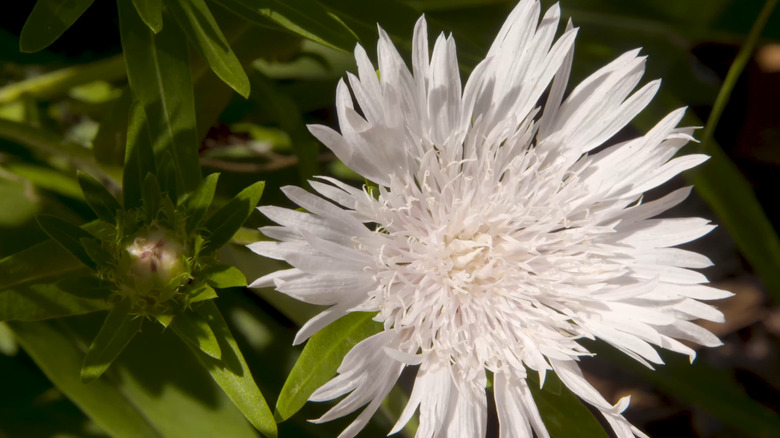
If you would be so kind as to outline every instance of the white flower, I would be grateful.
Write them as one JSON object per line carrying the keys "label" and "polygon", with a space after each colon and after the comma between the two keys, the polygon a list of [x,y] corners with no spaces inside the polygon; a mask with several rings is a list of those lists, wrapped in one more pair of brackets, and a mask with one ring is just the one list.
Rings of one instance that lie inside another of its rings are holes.
{"label": "white flower", "polygon": [[453,37],[439,36],[430,57],[425,19],[418,20],[414,33],[411,73],[381,28],[378,49],[379,75],[360,46],[355,51],[359,76],[349,75],[351,94],[343,80],[338,86],[336,103],[341,133],[317,124],[309,129],[347,165],[379,186],[378,195],[328,178],[310,182],[320,197],[291,186],[282,191],[307,212],[268,206],[259,210],[278,224],[261,230],[279,242],[258,242],[249,246],[258,254],[286,261],[294,267],[257,279],[253,287],[275,286],[278,291],[308,303],[332,306],[303,325],[294,342],[298,343],[349,312],[373,312],[385,330],[357,344],[344,358],[337,376],[314,393],[310,400],[325,401],[348,395],[317,422],[341,417],[368,405],[341,436],[354,436],[373,415],[406,366],[419,365],[410,400],[392,432],[400,430],[419,407],[420,421],[417,436],[484,437],[487,417],[486,370],[494,375],[494,394],[502,437],[549,437],[527,385],[527,372],[554,371],[569,389],[602,412],[619,437],[644,436],[621,416],[629,398],[610,404],[582,377],[577,360],[591,354],[576,341],[580,338],[600,338],[648,366],[662,362],[653,345],[689,355],[692,361],[696,353],[677,338],[712,347],[721,344],[714,335],[689,321],[698,318],[720,321],[723,314],[698,300],[721,299],[731,294],[704,285],[706,277],[690,269],[710,266],[708,257],[672,247],[696,239],[714,228],[701,218],[652,219],[687,198],[689,187],[650,202],[642,202],[642,193],[707,160],[703,155],[672,156],[691,139],[693,128],[676,128],[685,110],[673,111],[644,136],[611,146],[609,140],[649,103],[661,81],[652,81],[632,93],[643,75],[645,59],[631,50],[592,75],[563,98],[570,70],[576,31],[570,24],[556,41],[560,10],[555,4],[539,22],[540,6],[537,0],[522,0],[512,12],[489,51],[462,88]]}

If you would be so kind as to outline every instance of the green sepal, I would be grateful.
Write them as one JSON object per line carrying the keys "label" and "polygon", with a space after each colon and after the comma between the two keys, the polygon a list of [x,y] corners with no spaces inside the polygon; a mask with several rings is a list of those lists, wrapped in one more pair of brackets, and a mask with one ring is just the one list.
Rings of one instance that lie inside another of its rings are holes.
{"label": "green sepal", "polygon": [[165,314],[163,315],[155,315],[154,317],[163,327],[168,328],[171,324],[175,318],[175,316],[170,314]]}
{"label": "green sepal", "polygon": [[42,215],[37,217],[37,221],[42,230],[65,249],[80,260],[84,264],[92,269],[96,269],[96,265],[81,243],[81,239],[94,239],[93,235],[81,228],[54,216]]}
{"label": "green sepal", "polygon": [[212,173],[205,178],[195,190],[182,199],[182,204],[186,205],[187,216],[186,223],[186,232],[188,235],[195,231],[201,224],[213,200],[217,184],[219,177],[219,173]]}
{"label": "green sepal", "polygon": [[93,381],[101,376],[124,349],[131,340],[141,329],[144,318],[131,313],[131,302],[128,298],[115,305],[109,313],[100,330],[87,351],[81,371],[81,379],[85,384]]}
{"label": "green sepal", "polygon": [[94,275],[86,276],[66,278],[56,282],[56,286],[68,293],[77,297],[87,299],[106,299],[114,287],[114,283],[97,278]]}
{"label": "green sepal", "polygon": [[144,23],[155,33],[159,33],[163,29],[162,6],[163,2],[159,0],[132,0],[138,14]]}
{"label": "green sepal", "polygon": [[177,315],[173,320],[171,327],[180,339],[201,351],[211,357],[218,360],[221,359],[221,350],[218,342],[207,320],[201,317],[197,313],[190,311],[186,311]]}
{"label": "green sepal", "polygon": [[29,53],[40,51],[55,41],[90,7],[94,0],[37,0],[21,31],[20,40],[20,51]]}
{"label": "green sepal", "polygon": [[204,235],[206,241],[202,250],[205,253],[215,251],[228,242],[250,215],[257,205],[262,195],[265,183],[266,182],[260,181],[244,189],[229,202],[212,215],[206,222]]}
{"label": "green sepal", "polygon": [[116,224],[116,219],[117,211],[123,209],[116,198],[96,179],[90,175],[78,170],[77,175],[79,185],[89,206],[95,213],[99,219],[111,224]]}
{"label": "green sepal", "polygon": [[218,360],[204,353],[187,342],[187,344],[212,377],[255,428],[268,437],[277,437],[276,423],[264,397],[255,382],[243,356],[225,321],[213,301],[206,301],[196,308],[195,312],[202,318],[207,321],[218,341],[223,356]]}
{"label": "green sepal", "polygon": [[246,278],[242,271],[232,265],[218,264],[209,267],[200,272],[200,276],[211,286],[220,289],[235,287],[243,287],[247,286]]}
{"label": "green sepal", "polygon": [[374,313],[355,312],[348,314],[327,326],[318,332],[308,340],[301,354],[289,374],[280,393],[276,406],[274,416],[278,422],[285,421],[301,409],[314,391],[324,384],[334,376],[345,355],[359,342],[381,331],[383,325],[372,320]]}

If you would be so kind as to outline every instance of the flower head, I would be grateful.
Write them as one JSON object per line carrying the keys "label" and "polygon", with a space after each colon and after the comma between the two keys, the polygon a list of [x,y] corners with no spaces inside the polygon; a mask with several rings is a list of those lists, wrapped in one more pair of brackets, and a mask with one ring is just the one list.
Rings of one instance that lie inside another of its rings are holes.
{"label": "flower head", "polygon": [[627,52],[583,81],[565,96],[577,30],[570,23],[556,40],[560,11],[556,4],[541,18],[538,0],[522,0],[508,18],[486,56],[462,87],[453,37],[438,36],[430,56],[424,17],[415,26],[411,72],[381,28],[378,49],[379,76],[360,45],[354,50],[359,73],[338,84],[336,105],[341,133],[320,125],[310,126],[310,131],[352,169],[378,185],[378,194],[354,188],[329,177],[310,182],[320,197],[295,187],[284,187],[285,194],[307,212],[268,206],[260,210],[279,225],[261,229],[278,242],[258,242],[249,246],[259,254],[288,262],[293,267],[258,279],[253,286],[275,286],[278,291],[308,303],[331,306],[303,326],[295,341],[299,342],[351,311],[373,312],[385,330],[357,344],[344,359],[337,376],[313,394],[311,400],[328,400],[349,394],[318,421],[328,421],[367,406],[342,436],[353,436],[367,423],[406,366],[419,365],[411,397],[393,432],[402,428],[419,407],[419,436],[485,436],[487,371],[491,372],[501,435],[507,437],[548,436],[527,384],[527,373],[553,371],[570,390],[602,412],[619,437],[643,435],[622,417],[628,398],[611,405],[583,377],[578,366],[579,357],[591,354],[576,340],[599,338],[646,365],[663,363],[653,345],[695,357],[694,351],[678,339],[709,346],[720,345],[717,337],[689,321],[698,318],[722,320],[722,313],[697,300],[720,299],[730,294],[704,285],[706,277],[689,269],[710,266],[706,256],[672,247],[696,239],[713,229],[704,218],[653,219],[686,198],[689,187],[645,203],[642,194],[707,159],[702,154],[672,158],[692,137],[693,128],[677,128],[685,110],[673,111],[642,137],[616,144],[610,140],[650,102],[661,81],[652,81],[634,91],[643,76],[645,59],[635,51]]}

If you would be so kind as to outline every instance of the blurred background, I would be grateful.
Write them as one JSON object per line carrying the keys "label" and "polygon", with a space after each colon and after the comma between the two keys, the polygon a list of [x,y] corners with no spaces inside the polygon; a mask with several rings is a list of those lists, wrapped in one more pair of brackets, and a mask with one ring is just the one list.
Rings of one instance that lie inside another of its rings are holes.
{"label": "blurred background", "polygon": [[[702,350],[692,367],[685,358],[664,354],[668,364],[653,373],[601,346],[590,345],[599,357],[583,361],[588,377],[609,401],[632,393],[627,419],[652,436],[780,436],[780,255],[776,232],[780,221],[778,173],[780,169],[780,11],[774,11],[732,92],[711,142],[686,149],[723,150],[704,166],[705,170],[671,182],[648,199],[697,181],[693,196],[669,216],[705,216],[720,227],[690,246],[716,262],[705,273],[715,286],[735,293],[734,297],[714,304],[726,314],[726,324],[704,324],[725,342],[721,348]],[[109,175],[122,161],[128,104],[127,84],[115,1],[96,1],[52,46],[35,53],[20,53],[19,36],[35,2],[26,0],[0,13],[0,119],[34,126],[41,137],[20,139],[0,128],[0,256],[6,256],[45,239],[34,218],[40,213],[56,214],[78,224],[93,219],[74,178],[76,168],[100,167]],[[304,39],[269,20],[249,21],[222,7],[228,1],[208,4],[250,79],[252,91],[248,100],[234,93],[208,70],[196,55],[191,56],[203,172],[222,172],[218,196],[225,199],[253,181],[267,180],[263,204],[288,205],[277,188],[287,184],[302,184],[313,174],[332,175],[362,185],[362,180],[340,163],[305,130],[307,122],[336,126],[333,108],[336,82],[348,71],[355,71],[351,54]],[[601,0],[563,0],[562,12],[580,26],[570,87],[626,50],[641,47],[648,58],[646,79],[663,78],[662,92],[621,137],[637,137],[675,107],[688,106],[687,125],[704,126],[727,74],[765,3],[759,0],[636,0],[628,2]],[[388,31],[408,60],[413,23],[424,11],[431,33],[443,31],[454,33],[464,76],[480,61],[515,0],[442,0],[390,1],[324,0],[319,3],[349,26],[374,60],[377,21]],[[19,348],[7,326],[0,322],[0,437],[107,436],[72,401],[50,383],[31,357]],[[289,347],[296,329],[317,310],[290,302],[270,291],[234,289],[218,300],[264,394],[272,405],[300,348]],[[198,384],[209,376],[182,371],[171,335],[150,328],[121,356],[119,368],[108,377],[127,394],[150,394],[162,413],[179,396],[205,400],[218,412],[223,401],[212,388]],[[277,267],[239,246],[258,238],[253,229],[264,221],[256,214],[220,257],[244,270],[250,280]],[[309,404],[294,419],[280,425],[281,436],[335,436],[350,420],[315,426],[304,421],[322,415],[326,406]],[[52,321],[52,327],[86,340],[101,317],[84,316]],[[394,421],[380,414],[361,436],[385,435]],[[186,418],[185,413],[168,412],[172,418]],[[350,47],[354,41],[334,45]]]}

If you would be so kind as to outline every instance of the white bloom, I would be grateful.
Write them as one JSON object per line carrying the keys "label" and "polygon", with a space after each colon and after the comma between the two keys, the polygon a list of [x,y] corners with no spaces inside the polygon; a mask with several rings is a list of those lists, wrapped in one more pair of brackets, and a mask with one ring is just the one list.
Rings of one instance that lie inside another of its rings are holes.
{"label": "white bloom", "polygon": [[261,229],[279,242],[256,242],[249,247],[259,254],[288,262],[293,267],[256,280],[254,287],[274,286],[281,292],[307,303],[332,306],[305,324],[296,337],[297,344],[350,311],[374,312],[385,330],[357,344],[341,363],[339,375],[316,391],[310,400],[329,400],[350,394],[317,421],[336,419],[368,405],[341,436],[353,436],[364,427],[407,365],[419,365],[410,400],[393,431],[401,429],[419,407],[421,422],[416,436],[484,437],[487,417],[486,369],[494,374],[494,394],[502,437],[549,437],[528,387],[525,373],[554,371],[569,389],[602,412],[619,437],[643,435],[622,417],[628,398],[611,405],[583,377],[576,361],[589,353],[576,339],[599,337],[645,365],[662,363],[653,345],[695,357],[695,352],[677,338],[712,347],[721,344],[715,336],[689,321],[698,318],[722,320],[722,313],[698,300],[720,299],[731,294],[705,286],[706,277],[689,269],[710,266],[708,257],[672,247],[696,239],[714,228],[701,218],[651,219],[687,198],[689,187],[650,202],[642,202],[642,193],[707,160],[703,155],[672,156],[691,139],[692,128],[676,128],[685,110],[673,111],[644,136],[600,149],[651,101],[661,81],[652,81],[632,93],[643,75],[645,58],[631,50],[589,77],[563,99],[570,69],[576,31],[570,24],[556,41],[560,10],[555,4],[539,22],[540,6],[537,0],[522,0],[509,17],[486,56],[462,88],[453,37],[439,36],[430,57],[424,17],[415,25],[411,73],[387,36],[381,29],[378,46],[379,76],[360,45],[355,51],[359,74],[338,85],[336,102],[341,133],[317,124],[309,129],[348,166],[379,185],[378,196],[326,177],[311,183],[320,196],[287,186],[283,192],[307,213],[270,206],[259,209],[278,225]]}

